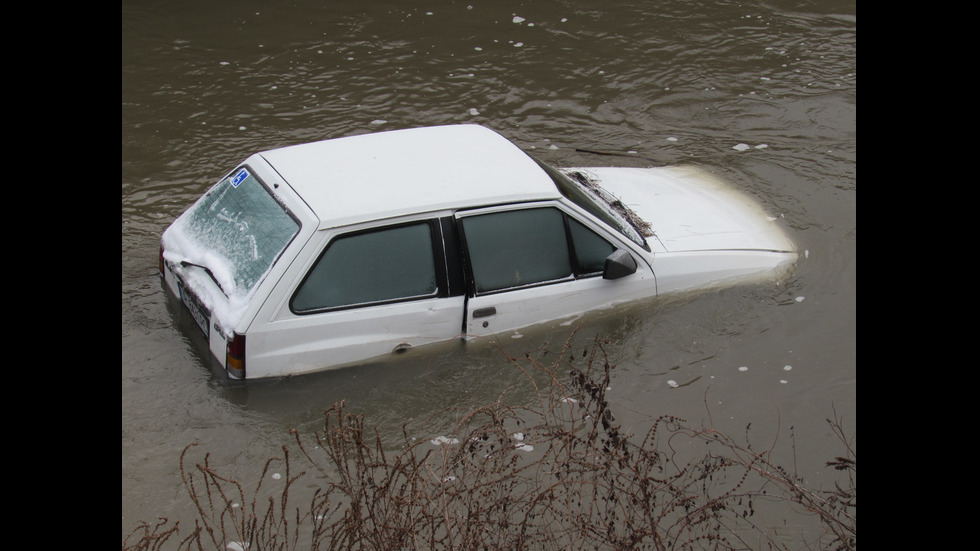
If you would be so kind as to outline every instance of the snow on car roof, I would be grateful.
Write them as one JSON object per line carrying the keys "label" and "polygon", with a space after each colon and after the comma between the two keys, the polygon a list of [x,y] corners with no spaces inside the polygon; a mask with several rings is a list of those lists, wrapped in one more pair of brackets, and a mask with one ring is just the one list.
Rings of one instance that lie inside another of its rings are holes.
{"label": "snow on car roof", "polygon": [[464,124],[397,130],[333,139],[270,150],[259,153],[307,203],[320,219],[320,227],[334,227],[351,223],[421,212],[515,202],[559,198],[560,194],[551,178],[522,150],[495,131],[479,125]]}

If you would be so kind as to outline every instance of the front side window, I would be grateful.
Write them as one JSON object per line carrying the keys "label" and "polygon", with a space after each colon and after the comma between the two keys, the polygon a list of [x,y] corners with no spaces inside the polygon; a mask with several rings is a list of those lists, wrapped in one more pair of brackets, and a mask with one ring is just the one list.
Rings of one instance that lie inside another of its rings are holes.
{"label": "front side window", "polygon": [[336,308],[383,303],[435,296],[438,292],[431,225],[426,222],[340,236],[332,241],[313,267],[293,297],[291,304],[292,310],[297,313],[306,313]]}
{"label": "front side window", "polygon": [[462,217],[462,223],[470,265],[474,290],[477,294],[601,274],[606,257],[615,249],[609,242],[556,208],[535,208],[498,212]]}
{"label": "front side window", "polygon": [[578,267],[578,276],[587,275],[601,274],[604,268],[606,258],[615,251],[615,247],[581,223],[569,217],[568,221]]}

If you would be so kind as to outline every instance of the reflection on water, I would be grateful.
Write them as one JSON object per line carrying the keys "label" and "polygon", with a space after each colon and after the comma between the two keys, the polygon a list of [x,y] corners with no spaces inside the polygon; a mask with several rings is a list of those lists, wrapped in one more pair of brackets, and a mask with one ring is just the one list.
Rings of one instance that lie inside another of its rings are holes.
{"label": "reflection on water", "polygon": [[[856,15],[853,2],[721,2],[707,7],[686,2],[618,2],[609,7],[576,0],[534,2],[434,2],[424,8],[388,3],[331,3],[191,2],[132,2],[123,5],[122,251],[123,259],[122,426],[123,534],[140,519],[185,518],[194,512],[181,489],[177,464],[182,447],[197,441],[229,475],[250,472],[281,448],[291,427],[311,431],[321,426],[323,410],[341,399],[377,426],[385,439],[397,440],[403,424],[423,438],[437,435],[430,416],[444,408],[471,408],[502,397],[518,402],[535,399],[528,373],[504,355],[551,362],[576,327],[570,350],[578,355],[600,334],[615,370],[608,396],[623,426],[641,434],[650,420],[666,412],[737,433],[748,424],[789,447],[791,426],[796,456],[790,459],[808,480],[830,480],[823,463],[837,452],[823,422],[836,411],[854,428],[855,414]],[[169,306],[155,272],[161,231],[231,167],[256,151],[308,141],[397,128],[473,121],[490,126],[546,162],[561,166],[650,166],[651,162],[696,164],[724,178],[775,213],[805,256],[786,280],[641,304],[499,338],[499,344],[454,342],[369,366],[251,384],[233,384],[216,376],[179,311]],[[618,152],[621,156],[593,155],[580,149]]]}

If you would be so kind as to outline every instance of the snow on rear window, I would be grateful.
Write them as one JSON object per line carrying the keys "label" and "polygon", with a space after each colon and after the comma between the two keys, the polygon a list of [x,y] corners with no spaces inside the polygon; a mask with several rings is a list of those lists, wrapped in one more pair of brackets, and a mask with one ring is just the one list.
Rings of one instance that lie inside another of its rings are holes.
{"label": "snow on rear window", "polygon": [[[178,264],[185,283],[193,289],[218,318],[219,325],[230,331],[237,320],[236,315],[246,306],[249,295],[299,230],[299,224],[247,167],[241,167],[216,185],[174,222],[164,233],[164,250],[168,259]],[[208,295],[209,285],[204,284],[204,277],[213,278],[228,299]]]}

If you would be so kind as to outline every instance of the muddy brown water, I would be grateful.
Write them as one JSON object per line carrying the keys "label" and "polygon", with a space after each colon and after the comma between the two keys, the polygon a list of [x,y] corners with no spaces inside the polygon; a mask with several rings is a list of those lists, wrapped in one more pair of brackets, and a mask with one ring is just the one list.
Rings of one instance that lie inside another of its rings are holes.
{"label": "muddy brown water", "polygon": [[[182,317],[162,290],[156,270],[160,234],[167,225],[223,174],[254,151],[309,141],[405,127],[466,122],[488,125],[544,161],[561,166],[639,166],[692,163],[713,171],[756,199],[783,224],[803,255],[795,270],[784,280],[632,305],[615,313],[579,319],[576,347],[600,334],[616,367],[608,395],[622,425],[639,433],[657,416],[668,413],[739,435],[751,423],[753,433],[784,446],[781,456],[815,486],[835,480],[824,464],[841,450],[824,419],[837,415],[856,432],[856,14],[854,1],[686,2],[497,1],[367,2],[206,2],[145,0],[122,5],[122,534],[141,520],[194,517],[180,480],[179,453],[196,441],[228,475],[246,477],[289,441],[288,430],[313,431],[321,425],[323,409],[340,399],[393,439],[404,424],[421,437],[436,437],[426,418],[443,407],[483,405],[521,381],[496,350],[453,345],[396,361],[245,386],[231,385],[215,376]],[[559,349],[574,325],[557,324],[500,338],[506,351]]]}

